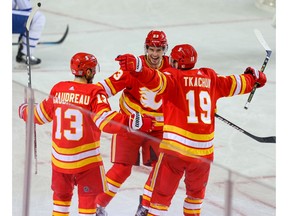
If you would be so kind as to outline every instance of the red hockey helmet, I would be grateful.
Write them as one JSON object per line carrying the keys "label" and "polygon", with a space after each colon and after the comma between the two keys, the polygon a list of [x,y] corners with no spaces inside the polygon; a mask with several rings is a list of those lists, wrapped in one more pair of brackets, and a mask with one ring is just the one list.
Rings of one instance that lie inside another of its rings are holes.
{"label": "red hockey helmet", "polygon": [[189,69],[194,68],[195,65],[197,61],[197,53],[193,46],[192,46],[188,44],[183,44],[179,45],[176,45],[172,50],[170,56],[170,64],[172,65],[173,61],[177,61],[178,63],[178,69]]}
{"label": "red hockey helmet", "polygon": [[76,76],[85,76],[86,74],[87,69],[91,69],[93,76],[96,72],[100,72],[100,67],[96,57],[94,55],[87,53],[79,52],[81,53],[76,53],[71,59],[70,64],[71,72]]}
{"label": "red hockey helmet", "polygon": [[166,35],[163,31],[151,30],[148,34],[145,41],[145,49],[146,51],[149,46],[154,47],[163,47],[164,51],[164,54],[168,49],[168,45],[166,37]]}

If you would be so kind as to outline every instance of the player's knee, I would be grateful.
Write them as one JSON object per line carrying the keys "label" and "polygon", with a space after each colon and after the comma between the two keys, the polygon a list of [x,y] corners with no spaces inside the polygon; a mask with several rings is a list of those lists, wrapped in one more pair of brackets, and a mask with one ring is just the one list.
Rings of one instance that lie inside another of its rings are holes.
{"label": "player's knee", "polygon": [[53,199],[56,200],[68,201],[72,199],[72,195],[73,195],[72,193],[68,193],[54,192],[54,194]]}
{"label": "player's knee", "polygon": [[114,164],[113,167],[115,167],[114,169],[119,177],[120,176],[121,176],[126,178],[130,176],[131,174],[132,169],[132,165],[123,164],[117,163],[118,164]]}

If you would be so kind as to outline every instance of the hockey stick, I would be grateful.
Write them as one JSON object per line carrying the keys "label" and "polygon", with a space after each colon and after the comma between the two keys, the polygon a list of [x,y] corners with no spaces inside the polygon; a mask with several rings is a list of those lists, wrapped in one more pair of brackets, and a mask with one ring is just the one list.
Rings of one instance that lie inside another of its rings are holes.
{"label": "hockey stick", "polygon": [[239,127],[233,123],[221,116],[216,113],[215,112],[215,117],[227,124],[229,125],[235,129],[257,141],[263,143],[276,143],[276,136],[264,137],[259,137],[252,134]]}
{"label": "hockey stick", "polygon": [[[262,34],[258,29],[254,29],[254,32],[258,40],[265,49],[266,51],[266,56],[264,61],[260,70],[261,72],[265,72],[264,71],[272,53],[272,51],[264,39],[263,35]],[[250,103],[259,84],[257,83],[256,82],[252,90],[244,107],[247,110]]]}
{"label": "hockey stick", "polygon": [[67,25],[66,29],[62,37],[63,38],[61,38],[57,41],[45,41],[41,42],[41,41],[37,44],[39,45],[55,45],[60,44],[65,40],[67,35],[68,35],[69,29],[69,25]]}
{"label": "hockey stick", "polygon": [[[26,23],[26,32],[27,50],[27,54],[26,58],[27,58],[28,80],[28,86],[27,90],[25,87],[25,102],[28,103],[28,116],[26,124],[26,140],[25,163],[24,181],[23,196],[23,201],[22,216],[29,216],[30,193],[31,173],[31,161],[32,143],[33,131],[34,133],[34,154],[36,151],[36,129],[34,121],[34,94],[33,90],[31,86],[31,67],[30,60],[31,60],[29,44],[29,33],[31,22],[36,12],[37,12],[41,5],[40,1],[35,7],[33,7],[31,12]],[[36,161],[36,174],[37,172],[37,159]],[[32,129],[33,127],[34,131]]]}
{"label": "hockey stick", "polygon": [[[67,25],[66,29],[62,37],[57,41],[46,41],[40,42],[42,41],[38,42],[37,46],[38,45],[57,45],[62,43],[66,38],[68,34],[69,30],[69,25]],[[19,41],[17,42],[12,43],[12,45],[19,45]],[[21,35],[20,36],[21,38]]]}
{"label": "hockey stick", "polygon": [[[27,57],[26,55],[27,60],[28,76],[28,88],[32,89],[31,74],[31,63],[30,46],[29,37],[30,27],[32,20],[34,16],[38,10],[41,6],[41,4],[39,1],[36,6],[32,9],[31,14],[30,14],[26,23],[26,35],[27,53]],[[35,168],[35,173],[36,175],[38,170],[37,167],[38,164],[37,159],[37,146],[36,129],[36,124],[34,123],[34,150]]]}

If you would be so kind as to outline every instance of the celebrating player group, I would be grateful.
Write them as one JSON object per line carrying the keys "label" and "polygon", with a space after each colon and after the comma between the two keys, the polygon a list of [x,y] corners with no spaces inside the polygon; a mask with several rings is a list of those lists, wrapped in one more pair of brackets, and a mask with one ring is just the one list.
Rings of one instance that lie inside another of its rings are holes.
{"label": "celebrating player group", "polygon": [[[119,69],[104,80],[92,81],[99,71],[99,62],[94,54],[86,53],[76,53],[71,59],[70,66],[74,79],[57,83],[51,90],[49,96],[40,103],[34,105],[34,121],[37,125],[53,121],[52,146],[52,164],[53,216],[68,216],[74,185],[78,187],[78,210],[80,216],[107,216],[106,207],[119,191],[122,185],[131,174],[133,166],[139,166],[142,160],[144,165],[151,167],[151,171],[143,181],[143,194],[139,195],[140,199],[139,206],[135,208],[135,216],[162,216],[168,212],[173,197],[183,176],[186,190],[186,195],[183,206],[183,216],[200,216],[207,186],[214,153],[215,114],[217,109],[217,100],[250,93],[257,82],[257,88],[262,88],[267,80],[263,72],[249,66],[240,73],[228,75],[221,75],[211,68],[197,68],[198,52],[192,44],[179,44],[173,47],[168,55],[168,41],[164,32],[160,30],[150,30],[144,41],[144,55],[136,56],[132,53],[118,55],[115,60],[119,62]],[[113,164],[109,170],[104,170],[102,158],[99,150],[101,130],[112,134],[111,147],[111,160]],[[119,103],[119,112],[112,111],[108,100],[119,92],[121,92]],[[29,112],[27,103],[19,105],[19,117],[27,121]]]}

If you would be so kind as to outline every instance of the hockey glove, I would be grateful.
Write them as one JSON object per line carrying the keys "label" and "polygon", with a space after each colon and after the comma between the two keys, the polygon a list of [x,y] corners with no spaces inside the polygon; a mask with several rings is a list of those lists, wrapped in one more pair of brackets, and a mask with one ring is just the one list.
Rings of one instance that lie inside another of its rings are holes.
{"label": "hockey glove", "polygon": [[251,74],[253,77],[256,83],[257,82],[258,84],[257,88],[263,87],[267,81],[266,75],[262,72],[252,67],[247,67],[245,71],[244,70],[244,74]]}
{"label": "hockey glove", "polygon": [[139,112],[135,112],[137,113],[130,115],[129,122],[129,127],[130,131],[133,131],[138,130],[144,132],[150,132],[153,130],[154,126],[155,118],[150,116],[145,115],[141,115]]}
{"label": "hockey glove", "polygon": [[131,54],[123,54],[125,55],[120,55],[115,58],[116,61],[119,61],[120,68],[123,70],[128,71],[133,71],[140,72],[142,69],[142,62],[140,58],[135,56]]}
{"label": "hockey glove", "polygon": [[29,105],[26,103],[24,103],[20,105],[18,109],[18,113],[20,118],[23,119],[24,119],[24,111],[27,109],[25,108]]}

